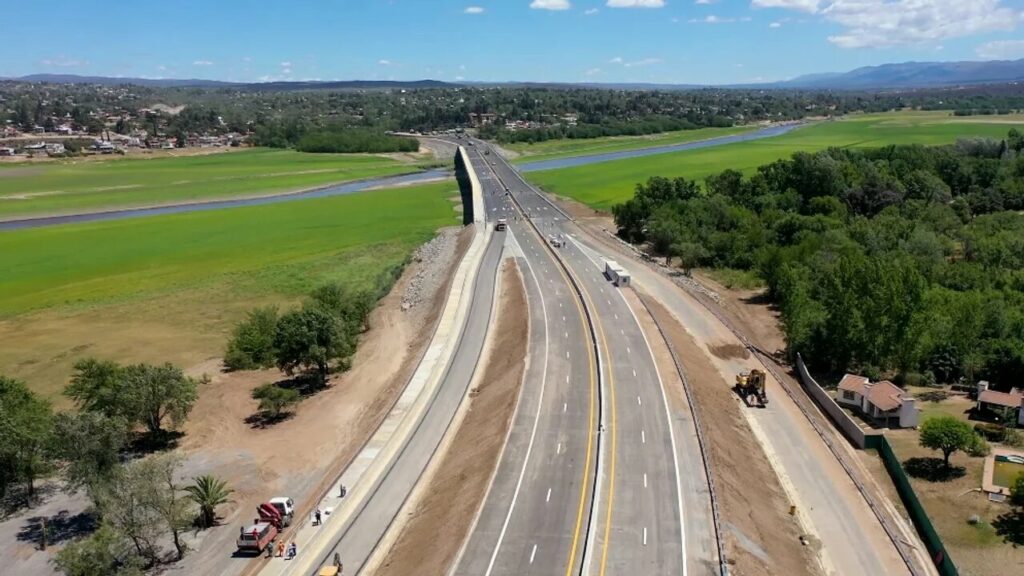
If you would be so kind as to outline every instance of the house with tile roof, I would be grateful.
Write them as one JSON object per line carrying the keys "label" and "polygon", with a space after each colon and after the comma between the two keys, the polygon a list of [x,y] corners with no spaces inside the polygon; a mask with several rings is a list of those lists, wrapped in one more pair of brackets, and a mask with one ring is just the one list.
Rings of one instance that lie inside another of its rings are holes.
{"label": "house with tile roof", "polygon": [[983,416],[1009,413],[1011,418],[1015,420],[1017,425],[1024,427],[1024,391],[1014,387],[1008,392],[991,390],[989,382],[982,380],[977,383],[977,413]]}
{"label": "house with tile roof", "polygon": [[885,426],[894,426],[902,428],[917,427],[919,411],[915,400],[894,384],[886,380],[872,383],[867,377],[845,373],[838,386],[836,399],[839,404],[857,408],[865,416]]}

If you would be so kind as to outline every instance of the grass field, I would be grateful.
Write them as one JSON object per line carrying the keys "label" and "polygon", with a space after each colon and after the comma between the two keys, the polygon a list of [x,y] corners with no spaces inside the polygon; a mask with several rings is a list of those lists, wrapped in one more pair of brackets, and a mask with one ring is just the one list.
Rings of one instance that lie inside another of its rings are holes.
{"label": "grass field", "polygon": [[523,143],[506,144],[502,146],[521,155],[512,161],[516,163],[539,161],[565,157],[613,152],[658,146],[678,144],[748,132],[757,129],[752,125],[726,128],[706,128],[640,136],[623,136],[576,140],[570,139],[552,140],[533,144]]}
{"label": "grass field", "polygon": [[550,192],[575,199],[598,209],[609,210],[613,205],[631,197],[636,183],[646,181],[650,176],[685,177],[697,180],[729,168],[749,173],[761,165],[789,156],[797,151],[815,151],[833,147],[874,147],[892,144],[915,144],[934,145],[951,143],[961,137],[980,137],[1003,138],[1014,124],[1024,123],[1023,116],[954,117],[944,112],[903,112],[898,113],[852,116],[845,119],[811,125],[777,137],[699,150],[663,154],[562,169],[528,173],[528,178]]}
{"label": "grass field", "polygon": [[0,164],[0,218],[24,217],[33,215],[67,213],[272,193],[312,187],[331,183],[417,171],[422,162],[402,161],[386,156],[351,154],[308,154],[283,150],[253,149],[197,156],[143,159],[114,158],[102,161],[71,160],[29,164]]}
{"label": "grass field", "polygon": [[330,279],[362,285],[374,281],[382,271],[404,261],[415,247],[430,238],[438,228],[461,222],[450,199],[458,194],[456,184],[448,182],[255,207],[42,228],[0,233],[0,342],[0,373],[24,379],[37,390],[53,396],[65,383],[75,359],[93,354],[122,361],[171,361],[186,367],[219,355],[232,324],[254,305],[296,303],[313,287]]}

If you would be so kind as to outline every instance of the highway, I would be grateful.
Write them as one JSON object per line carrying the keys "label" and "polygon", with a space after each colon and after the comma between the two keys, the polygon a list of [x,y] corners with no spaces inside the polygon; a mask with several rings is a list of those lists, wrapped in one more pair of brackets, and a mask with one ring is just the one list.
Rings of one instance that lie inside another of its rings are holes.
{"label": "highway", "polygon": [[[658,370],[645,336],[627,301],[604,276],[600,255],[569,238],[566,219],[496,154],[481,155],[486,146],[477,140],[470,155],[485,188],[485,197],[501,196],[507,186],[516,203],[545,236],[559,235],[567,241],[557,252],[580,287],[583,303],[574,296],[565,272],[557,265],[551,252],[523,220],[510,220],[510,235],[522,249],[522,260],[531,306],[531,318],[546,318],[542,331],[534,321],[530,346],[531,359],[515,421],[492,487],[454,574],[705,574],[717,570],[716,543],[713,536],[708,490],[692,423],[687,413],[669,407]],[[600,395],[592,397],[593,382],[587,382],[586,333],[580,303],[591,311],[598,345],[595,355],[600,364]],[[583,523],[572,523],[579,490],[596,491],[596,502],[587,503]],[[600,423],[587,427],[596,415],[585,409],[591,403],[600,404]],[[596,428],[600,447],[591,465],[589,453]],[[583,470],[590,470],[597,485],[588,487]]]}

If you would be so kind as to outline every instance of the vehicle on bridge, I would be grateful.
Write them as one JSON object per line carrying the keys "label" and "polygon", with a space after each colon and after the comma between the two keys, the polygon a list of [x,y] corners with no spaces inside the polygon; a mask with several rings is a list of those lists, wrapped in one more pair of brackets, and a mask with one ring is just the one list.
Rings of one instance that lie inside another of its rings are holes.
{"label": "vehicle on bridge", "polygon": [[742,372],[736,376],[735,390],[743,399],[748,406],[758,405],[760,407],[765,407],[768,403],[766,392],[766,375],[764,371],[755,368],[747,372]]}

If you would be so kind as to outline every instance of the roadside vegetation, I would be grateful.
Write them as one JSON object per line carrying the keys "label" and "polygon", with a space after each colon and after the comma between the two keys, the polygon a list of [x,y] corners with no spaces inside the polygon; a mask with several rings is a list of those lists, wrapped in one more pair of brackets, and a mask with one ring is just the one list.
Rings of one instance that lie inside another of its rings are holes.
{"label": "roadside vegetation", "polygon": [[727,169],[736,170],[748,176],[756,172],[758,167],[788,157],[797,152],[816,152],[832,147],[853,148],[870,148],[899,144],[941,145],[954,143],[958,138],[977,137],[999,139],[1004,138],[1009,127],[1005,122],[1013,121],[1024,122],[1022,116],[955,118],[948,112],[902,112],[856,116],[814,124],[777,137],[710,148],[605,162],[599,164],[527,173],[528,179],[552,193],[571,198],[603,211],[632,197],[635,184],[655,175],[671,178],[682,177],[693,180],[700,180]]}
{"label": "roadside vegetation", "polygon": [[858,371],[873,378],[895,374],[899,383],[972,382],[984,378],[1006,388],[1024,378],[1024,213],[1024,139],[1015,129],[1003,140],[964,140],[947,147],[902,146],[868,149],[831,149],[813,154],[804,153],[760,167],[750,178],[732,169],[707,178],[703,186],[694,180],[654,178],[636,187],[636,197],[613,208],[620,235],[630,242],[648,244],[652,252],[676,260],[683,268],[706,267],[756,271],[781,309],[789,351],[802,353],[811,366],[825,372]]}
{"label": "roadside vegetation", "polygon": [[279,193],[347,181],[414,172],[434,163],[404,161],[382,156],[358,155],[306,154],[292,151],[265,150],[244,150],[190,157],[147,159],[120,159],[91,162],[67,161],[27,166],[0,164],[0,220],[50,214],[69,213]]}

